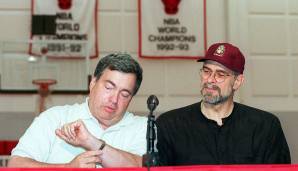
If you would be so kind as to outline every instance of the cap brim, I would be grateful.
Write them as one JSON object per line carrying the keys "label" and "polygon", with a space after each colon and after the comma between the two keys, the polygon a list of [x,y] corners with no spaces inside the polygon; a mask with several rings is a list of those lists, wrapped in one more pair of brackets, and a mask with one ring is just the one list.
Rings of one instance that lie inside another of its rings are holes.
{"label": "cap brim", "polygon": [[229,67],[227,67],[226,63],[223,61],[215,57],[202,57],[198,59],[197,62],[205,62],[207,60],[214,61],[220,64],[229,69]]}
{"label": "cap brim", "polygon": [[213,60],[208,58],[208,57],[201,57],[197,59],[197,62],[203,62],[207,60]]}

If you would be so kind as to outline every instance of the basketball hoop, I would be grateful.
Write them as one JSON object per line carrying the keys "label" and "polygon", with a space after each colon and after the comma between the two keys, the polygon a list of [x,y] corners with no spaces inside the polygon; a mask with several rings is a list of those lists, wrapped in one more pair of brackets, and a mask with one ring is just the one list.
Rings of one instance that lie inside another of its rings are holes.
{"label": "basketball hoop", "polygon": [[38,92],[40,97],[39,107],[39,111],[40,113],[44,111],[45,109],[45,99],[50,93],[49,86],[57,83],[57,81],[53,79],[35,79],[37,80],[33,80],[32,83],[39,86]]}

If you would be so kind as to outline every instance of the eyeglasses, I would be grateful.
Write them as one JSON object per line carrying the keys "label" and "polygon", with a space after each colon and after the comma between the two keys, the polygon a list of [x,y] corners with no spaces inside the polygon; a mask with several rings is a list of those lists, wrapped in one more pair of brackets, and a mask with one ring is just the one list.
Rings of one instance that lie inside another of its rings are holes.
{"label": "eyeglasses", "polygon": [[[213,76],[216,82],[219,83],[224,82],[226,78],[232,75],[232,74],[227,73],[223,71],[215,71]],[[213,72],[212,70],[206,68],[202,68],[201,70],[200,68],[200,73],[201,77],[205,80],[211,77],[209,76],[212,76]]]}

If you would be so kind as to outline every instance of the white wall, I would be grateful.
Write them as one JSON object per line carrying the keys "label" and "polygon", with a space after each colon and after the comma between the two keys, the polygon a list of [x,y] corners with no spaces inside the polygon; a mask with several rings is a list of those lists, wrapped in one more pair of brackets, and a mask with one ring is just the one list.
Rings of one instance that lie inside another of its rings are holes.
{"label": "white wall", "polygon": [[[207,0],[208,45],[220,41],[229,41],[239,46],[246,56],[247,62],[245,74],[246,78],[245,84],[236,98],[241,102],[276,113],[280,117],[288,139],[294,162],[298,162],[298,140],[295,135],[297,124],[295,119],[298,113],[297,99],[298,95],[298,68],[297,48],[298,40],[297,28],[298,24],[298,0]],[[151,94],[157,94],[160,104],[157,109],[157,113],[161,113],[170,109],[180,107],[199,100],[199,72],[200,65],[193,60],[159,60],[139,59],[137,53],[138,47],[137,0],[99,0],[99,9],[98,13],[99,33],[98,37],[100,56],[116,51],[129,52],[140,62],[144,70],[144,80],[140,91],[131,103],[130,110],[142,115],[147,115],[146,103],[147,97]],[[29,38],[30,22],[30,0],[0,0],[0,41],[9,40],[25,40]],[[4,125],[24,129],[32,119],[37,110],[37,95],[10,95],[0,94],[0,129],[4,130],[2,122],[6,122],[7,115],[16,116],[15,120],[8,119],[11,124]],[[83,101],[85,97],[81,95],[71,96],[54,95],[49,99],[48,106],[58,105]],[[0,137],[12,139],[20,136],[22,130],[18,129],[12,137],[13,131],[8,134],[1,132]],[[94,69],[98,59],[93,59],[90,65],[90,71]]]}
{"label": "white wall", "polygon": [[239,45],[246,57],[246,69],[245,74],[246,80],[244,85],[241,90],[240,101],[246,104],[266,110],[274,113],[280,118],[291,152],[292,158],[292,162],[298,163],[298,140],[295,133],[298,127],[297,117],[298,113],[298,100],[297,91],[298,83],[297,79],[298,69],[297,47],[298,39],[297,35],[298,23],[298,4],[297,0],[235,0],[230,0],[228,6],[229,10],[229,23],[228,36],[229,40]]}
{"label": "white wall", "polygon": [[243,0],[241,1],[233,1],[238,5],[239,13],[239,37],[238,41],[245,53],[247,58],[246,72],[245,72],[247,80],[243,90],[243,95],[242,100],[245,103],[271,111],[297,111],[298,95],[298,76],[298,60],[297,55],[298,49],[297,45],[298,41],[297,28],[298,30],[298,4],[296,0],[265,0],[261,1],[255,0]]}
{"label": "white wall", "polygon": [[[155,94],[160,98],[159,113],[200,100],[198,88],[199,82],[199,64],[192,60],[154,60],[138,58],[138,43],[137,0],[99,0],[98,16],[99,30],[98,38],[99,42],[99,49],[101,57],[109,53],[117,51],[128,52],[133,56],[139,60],[144,70],[144,80],[140,91],[131,104],[130,110],[142,114],[147,114],[146,101],[147,97],[151,94]],[[17,1],[4,0],[0,2],[0,20],[4,22],[0,32],[0,41],[11,40],[27,40],[29,36],[30,24],[30,0],[22,1],[22,5]],[[225,15],[226,4],[220,0],[208,1],[207,7],[208,27],[208,44],[219,41],[226,41],[226,20]],[[38,99],[37,95],[20,96],[16,95],[12,96],[0,95],[0,112],[36,112]],[[50,101],[48,102],[48,106],[58,105],[68,103],[72,103],[76,101],[69,97],[65,98],[62,96],[52,96]],[[93,71],[98,59],[91,61],[90,71]],[[76,77],[70,78],[66,79],[76,79]],[[4,72],[13,72],[9,70]],[[212,26],[216,24],[216,28]]]}

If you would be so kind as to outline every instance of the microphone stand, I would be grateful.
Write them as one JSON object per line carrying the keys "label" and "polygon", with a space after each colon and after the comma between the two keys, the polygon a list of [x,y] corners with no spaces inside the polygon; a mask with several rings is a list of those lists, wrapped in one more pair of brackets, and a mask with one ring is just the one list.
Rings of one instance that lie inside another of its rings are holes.
{"label": "microphone stand", "polygon": [[147,150],[146,154],[143,159],[143,165],[147,166],[147,170],[150,171],[150,167],[153,166],[158,166],[158,154],[155,150],[155,144],[154,144],[156,139],[156,135],[155,128],[156,128],[155,121],[155,117],[153,114],[153,110],[150,110],[150,112],[148,116],[147,127],[147,133],[146,137],[147,141]]}
{"label": "microphone stand", "polygon": [[146,136],[147,144],[147,151],[146,153],[143,157],[143,166],[147,166],[148,171],[150,171],[150,167],[152,166],[156,166],[159,164],[158,159],[158,153],[155,151],[156,147],[155,149],[156,132],[155,117],[153,114],[153,112],[159,103],[158,98],[154,95],[150,95],[147,100],[147,106],[150,112],[148,116],[147,127],[147,132]]}

